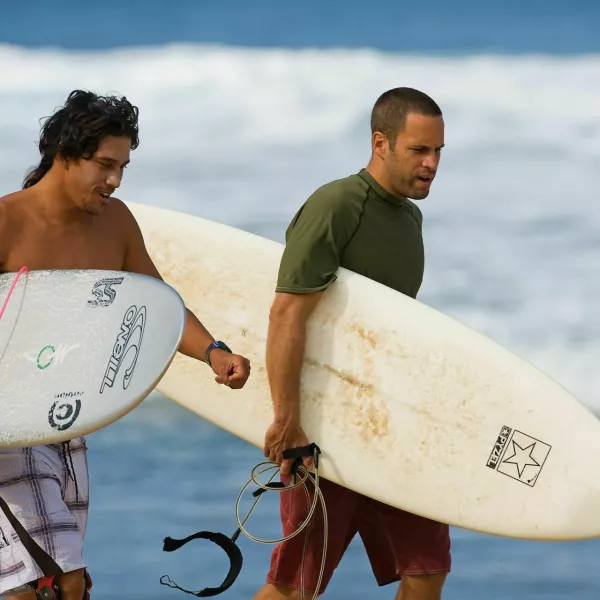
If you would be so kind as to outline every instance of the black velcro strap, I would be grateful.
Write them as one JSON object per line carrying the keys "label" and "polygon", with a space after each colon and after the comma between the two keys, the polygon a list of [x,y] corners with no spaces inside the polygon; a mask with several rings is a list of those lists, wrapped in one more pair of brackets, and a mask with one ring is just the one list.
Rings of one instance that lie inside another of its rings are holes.
{"label": "black velcro strap", "polygon": [[180,540],[168,537],[164,539],[164,543],[163,550],[169,552],[174,551],[191,541],[195,539],[206,539],[216,544],[226,552],[230,561],[230,566],[229,571],[222,584],[217,587],[208,587],[198,591],[194,591],[186,590],[170,580],[167,575],[161,577],[160,583],[198,597],[208,597],[217,595],[228,589],[236,580],[242,568],[243,561],[243,557],[239,548],[232,539],[221,533],[215,532],[201,531]]}
{"label": "black velcro strap", "polygon": [[3,498],[0,496],[0,506],[15,531],[19,537],[23,545],[41,569],[45,576],[57,575],[63,573],[61,567],[55,562],[53,558],[44,551],[33,539],[14,515]]}
{"label": "black velcro strap", "polygon": [[[282,489],[286,487],[283,482],[271,482],[264,484],[264,487],[269,489],[259,488],[252,493],[253,497],[258,497],[270,489]],[[298,456],[294,461],[291,468],[291,475],[294,479],[297,474],[299,468],[303,461],[302,457]]]}
{"label": "black velcro strap", "polygon": [[[304,457],[312,457],[315,463],[315,467],[318,467],[318,457],[321,451],[317,444],[312,443],[306,446],[290,448],[283,451],[282,456],[284,460],[295,459],[291,468],[291,475],[295,480],[299,467],[302,465]],[[265,484],[265,488],[272,489],[282,489],[286,487],[284,483],[280,482],[270,482]],[[263,488],[259,488],[253,492],[253,497],[259,497],[268,490]]]}
{"label": "black velcro strap", "polygon": [[318,465],[318,458],[321,452],[319,446],[314,442],[306,446],[291,448],[287,449],[283,451],[282,456],[284,460],[295,458],[313,457],[315,462],[315,467],[319,466]]}

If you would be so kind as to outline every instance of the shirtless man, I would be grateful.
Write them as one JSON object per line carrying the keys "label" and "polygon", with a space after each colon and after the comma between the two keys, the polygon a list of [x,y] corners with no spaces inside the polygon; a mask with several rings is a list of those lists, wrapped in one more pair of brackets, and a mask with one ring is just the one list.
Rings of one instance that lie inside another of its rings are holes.
{"label": "shirtless man", "polygon": [[[111,196],[120,184],[132,150],[138,146],[138,109],[123,98],[98,96],[92,93],[76,90],[70,94],[63,107],[44,122],[39,143],[42,162],[25,177],[23,189],[0,199],[0,272],[15,272],[25,265],[31,270],[50,269],[102,269],[135,272],[161,278],[147,252],[141,232],[132,214],[123,202]],[[82,555],[88,505],[88,479],[85,438],[78,438],[62,444],[0,450],[0,495],[29,534],[63,571],[54,580],[60,600],[81,600],[88,595],[91,584]],[[217,342],[196,317],[188,310],[185,330],[179,352],[209,364],[215,374],[217,383],[236,389],[243,387],[250,373],[250,364],[246,358],[234,354],[221,342]],[[0,510],[0,596],[22,600],[35,600],[34,590],[43,573],[18,539]]]}

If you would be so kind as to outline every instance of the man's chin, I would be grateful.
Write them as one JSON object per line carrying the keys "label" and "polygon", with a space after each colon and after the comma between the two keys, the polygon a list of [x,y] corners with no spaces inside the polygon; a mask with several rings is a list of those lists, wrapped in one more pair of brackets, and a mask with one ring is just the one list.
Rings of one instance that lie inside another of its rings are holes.
{"label": "man's chin", "polygon": [[418,179],[413,182],[410,192],[409,198],[417,200],[425,199],[429,194],[431,190],[432,181],[425,182]]}
{"label": "man's chin", "polygon": [[430,191],[429,189],[427,190],[415,190],[410,194],[408,196],[410,199],[415,200],[422,200],[428,197]]}
{"label": "man's chin", "polygon": [[104,213],[106,209],[106,205],[98,205],[96,206],[86,206],[84,209],[86,213],[92,216],[98,216]]}

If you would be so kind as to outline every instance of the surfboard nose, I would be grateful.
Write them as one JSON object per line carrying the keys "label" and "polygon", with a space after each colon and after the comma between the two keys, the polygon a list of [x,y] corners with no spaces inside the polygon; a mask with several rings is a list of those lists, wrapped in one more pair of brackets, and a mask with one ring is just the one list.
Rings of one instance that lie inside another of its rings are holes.
{"label": "surfboard nose", "polygon": [[186,313],[182,299],[172,287],[156,278],[127,272],[100,270],[33,270],[15,282],[15,274],[0,274],[0,301],[3,307],[0,324],[0,447],[18,447],[56,443],[88,434],[110,424],[133,409],[151,392],[177,352],[183,334]]}

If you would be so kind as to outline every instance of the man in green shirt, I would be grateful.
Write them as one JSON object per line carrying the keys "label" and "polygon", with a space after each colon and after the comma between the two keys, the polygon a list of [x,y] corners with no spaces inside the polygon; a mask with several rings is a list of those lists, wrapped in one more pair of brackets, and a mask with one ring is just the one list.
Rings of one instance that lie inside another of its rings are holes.
{"label": "man in green shirt", "polygon": [[[267,366],[274,408],[274,420],[265,435],[264,455],[281,463],[281,475],[284,480],[290,475],[291,461],[281,459],[284,449],[308,445],[309,441],[301,427],[299,395],[300,374],[304,355],[306,322],[328,286],[335,282],[338,267],[344,267],[415,298],[422,282],[424,263],[421,211],[409,198],[419,200],[427,197],[437,170],[444,141],[444,122],[440,108],[428,95],[410,88],[396,88],[383,93],[374,105],[371,116],[372,154],[369,164],[358,173],[326,184],[315,191],[295,215],[286,232],[286,245],[280,266],[275,299],[271,310],[267,346]],[[438,600],[451,563],[449,530],[447,526],[383,504],[321,478],[321,489],[328,509],[328,534],[327,557],[319,594],[323,593],[334,571],[355,534],[360,533],[378,584],[383,585],[402,580],[395,600]],[[273,553],[267,582],[255,596],[255,600],[300,599],[301,569],[305,535],[299,535],[277,546]],[[319,575],[323,545],[323,522],[318,508],[309,529],[304,571],[304,593],[313,595]],[[284,535],[288,535],[306,518],[308,506],[303,488],[281,494],[281,512]]]}

